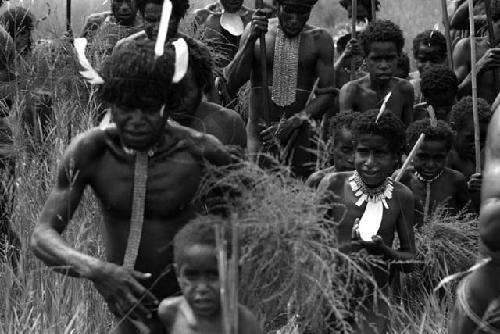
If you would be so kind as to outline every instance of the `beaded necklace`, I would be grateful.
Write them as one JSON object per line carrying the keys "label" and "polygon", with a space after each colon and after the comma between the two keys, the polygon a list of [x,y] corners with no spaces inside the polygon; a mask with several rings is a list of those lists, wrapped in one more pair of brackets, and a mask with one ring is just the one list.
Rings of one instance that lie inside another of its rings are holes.
{"label": "beaded necklace", "polygon": [[296,95],[298,72],[299,50],[300,48],[301,34],[293,38],[288,38],[284,33],[280,26],[278,24],[274,51],[273,70],[272,101],[278,106],[283,107],[293,104],[296,99]]}
{"label": "beaded necklace", "polygon": [[429,180],[424,178],[422,175],[415,171],[415,175],[419,181],[420,181],[426,184],[426,196],[424,208],[424,219],[429,213],[430,209],[431,189],[431,185],[443,175],[444,169],[443,169],[433,178]]}
{"label": "beaded necklace", "polygon": [[393,181],[391,178],[387,178],[382,185],[376,188],[368,188],[356,170],[353,175],[348,179],[350,187],[354,194],[358,199],[355,205],[360,207],[366,203],[366,207],[358,225],[359,234],[362,240],[367,241],[372,241],[373,236],[377,235],[379,229],[382,221],[384,209],[390,209],[387,200],[392,198],[392,194],[394,189]]}

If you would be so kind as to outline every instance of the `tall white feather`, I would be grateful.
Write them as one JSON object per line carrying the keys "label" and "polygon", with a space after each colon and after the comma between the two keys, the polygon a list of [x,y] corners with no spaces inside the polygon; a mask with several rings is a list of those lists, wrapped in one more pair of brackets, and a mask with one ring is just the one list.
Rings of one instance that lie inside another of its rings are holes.
{"label": "tall white feather", "polygon": [[164,52],[165,43],[166,41],[169,24],[170,18],[172,11],[172,4],[170,0],[166,0],[163,4],[161,20],[160,19],[159,31],[157,39],[155,46],[155,55],[157,58],[163,56]]}
{"label": "tall white feather", "polygon": [[186,42],[183,38],[181,38],[172,43],[174,47],[176,56],[175,65],[175,70],[174,75],[172,80],[174,84],[180,82],[185,76],[188,70],[189,62],[189,50],[188,46]]}
{"label": "tall white feather", "polygon": [[100,85],[104,83],[103,79],[91,65],[85,54],[85,50],[88,43],[87,39],[83,38],[76,38],[74,41],[74,46],[80,65],[85,69],[79,72],[86,81],[91,84],[96,85]]}
{"label": "tall white feather", "polygon": [[389,92],[385,97],[379,112],[376,119],[376,122],[377,124],[380,118],[386,110],[386,106],[389,100],[392,95],[392,92]]}

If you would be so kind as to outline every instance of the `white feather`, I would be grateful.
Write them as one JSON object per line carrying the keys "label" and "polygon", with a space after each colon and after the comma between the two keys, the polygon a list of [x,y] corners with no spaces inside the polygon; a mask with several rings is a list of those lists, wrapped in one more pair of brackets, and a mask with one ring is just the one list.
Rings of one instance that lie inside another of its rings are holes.
{"label": "white feather", "polygon": [[431,127],[437,127],[437,120],[434,108],[433,109],[432,105],[429,105],[427,109],[429,114],[430,122]]}
{"label": "white feather", "polygon": [[185,76],[188,70],[189,62],[189,50],[188,46],[186,42],[183,38],[181,38],[172,43],[175,49],[176,58],[175,63],[175,70],[174,75],[172,79],[173,83],[177,83],[181,81]]}
{"label": "white feather", "polygon": [[389,92],[385,97],[379,112],[376,119],[376,123],[378,122],[381,116],[382,116],[386,109],[386,105],[388,102],[392,94],[392,92]]}
{"label": "white feather", "polygon": [[85,69],[79,72],[86,81],[91,84],[96,85],[104,84],[104,80],[100,76],[95,69],[94,70],[85,55],[85,51],[88,41],[84,38],[76,38],[74,41],[74,46],[80,65]]}
{"label": "white feather", "polygon": [[157,58],[163,56],[166,39],[172,10],[172,4],[170,0],[166,0],[163,4],[161,20],[160,20],[158,37],[155,46],[155,55]]}

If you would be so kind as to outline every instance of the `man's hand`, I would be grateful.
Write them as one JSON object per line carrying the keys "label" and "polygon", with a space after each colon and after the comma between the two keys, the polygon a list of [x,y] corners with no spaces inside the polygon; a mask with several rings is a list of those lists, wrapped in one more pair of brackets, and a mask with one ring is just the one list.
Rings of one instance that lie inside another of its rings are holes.
{"label": "man's hand", "polygon": [[468,182],[468,185],[469,191],[474,192],[480,192],[483,180],[483,177],[481,173],[475,173],[477,174],[473,174]]}
{"label": "man's hand", "polygon": [[500,48],[492,48],[488,50],[478,62],[477,65],[479,75],[485,71],[490,70],[494,68],[500,67]]}
{"label": "man's hand", "polygon": [[344,56],[348,57],[357,56],[362,56],[363,54],[359,41],[356,39],[353,39],[349,40],[344,51]]}
{"label": "man's hand", "polygon": [[381,237],[377,235],[376,235],[372,237],[372,241],[366,241],[360,240],[359,242],[361,246],[367,250],[370,254],[375,255],[385,255],[387,250],[387,247]]}
{"label": "man's hand", "polygon": [[251,24],[251,30],[249,38],[254,41],[255,41],[262,35],[267,33],[268,29],[268,21],[269,23],[268,17],[272,14],[272,10],[266,9],[259,9],[253,14]]}
{"label": "man's hand", "polygon": [[145,288],[138,282],[152,278],[151,274],[147,274],[129,270],[115,264],[109,263],[103,263],[93,270],[90,279],[96,288],[103,297],[107,303],[111,312],[116,316],[120,318],[130,317],[131,319],[145,322],[151,318],[154,311],[158,308],[159,302],[153,294]]}
{"label": "man's hand", "polygon": [[288,141],[291,135],[294,130],[300,128],[304,124],[309,121],[308,117],[302,114],[296,114],[288,119],[281,121],[278,125],[274,125],[262,131],[261,134],[263,141],[264,145],[269,145],[273,144],[277,142],[283,145]]}

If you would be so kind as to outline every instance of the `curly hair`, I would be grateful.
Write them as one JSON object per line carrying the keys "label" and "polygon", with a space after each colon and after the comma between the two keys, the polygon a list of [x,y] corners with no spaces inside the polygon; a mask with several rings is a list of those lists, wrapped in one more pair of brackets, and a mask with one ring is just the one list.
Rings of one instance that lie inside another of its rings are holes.
{"label": "curly hair", "polygon": [[[190,6],[189,4],[189,0],[170,0],[172,3],[173,8],[172,9],[172,15],[180,19],[184,17],[185,17]],[[149,3],[159,5],[163,5],[163,4],[165,0],[136,0],[139,10],[142,15],[144,15],[146,5]]]}
{"label": "curly hair", "polygon": [[[471,96],[465,96],[457,103],[453,107],[451,112],[449,116],[449,122],[451,126],[454,130],[460,130],[464,128],[464,125],[473,121],[473,100]],[[478,97],[478,114],[480,122],[489,122],[493,114],[491,107],[486,100]]]}
{"label": "curly hair", "polygon": [[365,55],[369,55],[370,51],[371,44],[375,42],[394,42],[397,48],[398,54],[401,54],[405,42],[402,31],[399,26],[392,22],[388,20],[379,20],[370,23],[365,30],[361,33],[360,37]]}
{"label": "curly hair", "polygon": [[436,127],[431,126],[430,119],[422,119],[411,124],[408,128],[406,132],[408,148],[410,151],[418,140],[421,134],[425,134],[425,140],[436,140],[445,142],[447,151],[451,150],[453,143],[454,136],[453,131],[449,125],[445,121],[439,120]]}
{"label": "curly hair", "polygon": [[190,66],[194,72],[196,80],[200,88],[203,88],[204,92],[209,93],[212,89],[214,84],[213,75],[214,63],[209,49],[200,41],[186,35],[182,34],[182,36],[185,40],[188,45],[189,49],[189,62]]}
{"label": "curly hair", "polygon": [[446,66],[442,65],[434,65],[430,67],[430,68],[423,72],[421,79],[421,89],[423,96],[427,99],[432,95],[451,91],[455,95],[457,94],[458,90],[459,83],[455,73]]}
{"label": "curly hair", "polygon": [[101,74],[105,83],[99,87],[99,95],[103,101],[112,104],[118,104],[133,107],[143,107],[141,104],[141,98],[145,97],[164,105],[167,102],[169,89],[171,85],[174,70],[175,58],[175,52],[173,47],[170,43],[165,46],[165,54],[160,58],[155,60],[154,47],[154,42],[146,40],[144,41],[129,40],[120,44],[114,49],[112,54],[105,60]]}
{"label": "curly hair", "polygon": [[[5,11],[0,17],[0,21],[13,40],[15,40],[19,33],[24,30],[33,31],[35,27],[35,18],[33,14],[27,9],[20,6],[16,6]],[[28,51],[32,46],[31,37],[27,44]]]}
{"label": "curly hair", "polygon": [[378,121],[376,121],[379,111],[378,109],[372,109],[357,116],[353,126],[353,138],[356,143],[358,141],[360,136],[365,134],[374,135],[378,135],[387,140],[391,152],[397,154],[401,154],[405,146],[406,140],[405,127],[403,123],[394,113],[387,111],[381,115]]}
{"label": "curly hair", "polygon": [[[174,255],[174,262],[178,265],[182,262],[184,253],[183,253],[186,248],[196,245],[201,245],[216,248],[216,243],[215,226],[219,223],[224,222],[222,218],[215,216],[199,216],[184,226],[175,236],[173,241]],[[228,243],[228,258],[230,257],[231,243],[231,238],[228,238],[228,228],[225,228],[225,238]]]}
{"label": "curly hair", "polygon": [[[410,69],[410,60],[406,52],[402,52],[398,60],[397,67],[403,74],[401,74],[400,78],[403,79],[407,79],[409,75]],[[399,71],[398,74],[399,76]]]}
{"label": "curly hair", "polygon": [[444,35],[438,30],[427,30],[422,32],[417,35],[413,41],[413,54],[415,58],[417,58],[421,43],[422,44],[431,46],[435,46],[439,48],[439,54],[441,59],[445,59],[447,54],[446,40]]}
{"label": "curly hair", "polygon": [[353,128],[353,124],[356,120],[360,113],[356,112],[344,112],[339,114],[338,114],[331,118],[330,120],[330,124],[329,128],[330,132],[334,134],[335,138],[334,137],[335,142],[337,142],[336,137],[338,135],[339,131],[343,129],[352,130]]}

